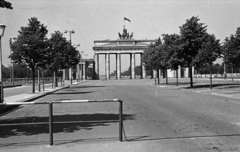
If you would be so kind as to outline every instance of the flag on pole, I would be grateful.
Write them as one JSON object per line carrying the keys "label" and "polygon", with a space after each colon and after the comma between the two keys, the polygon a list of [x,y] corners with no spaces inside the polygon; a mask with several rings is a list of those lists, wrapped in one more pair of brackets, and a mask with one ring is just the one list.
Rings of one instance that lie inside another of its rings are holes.
{"label": "flag on pole", "polygon": [[129,19],[124,17],[124,21],[129,22],[131,22]]}

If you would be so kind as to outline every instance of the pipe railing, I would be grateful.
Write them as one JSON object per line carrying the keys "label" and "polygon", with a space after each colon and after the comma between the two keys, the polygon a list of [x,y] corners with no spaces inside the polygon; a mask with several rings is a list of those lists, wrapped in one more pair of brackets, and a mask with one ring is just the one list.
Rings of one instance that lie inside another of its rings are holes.
{"label": "pipe railing", "polygon": [[[0,103],[0,106],[21,105],[28,105],[45,104],[49,104],[49,138],[49,145],[52,146],[53,144],[53,104],[70,103],[79,103],[96,102],[119,102],[119,141],[121,142],[123,141],[122,136],[122,132],[123,120],[122,116],[123,112],[123,100],[121,99],[106,99],[102,100],[68,100],[56,101],[52,101],[34,102],[25,102],[7,103]],[[35,123],[31,124],[34,125],[34,124]]]}

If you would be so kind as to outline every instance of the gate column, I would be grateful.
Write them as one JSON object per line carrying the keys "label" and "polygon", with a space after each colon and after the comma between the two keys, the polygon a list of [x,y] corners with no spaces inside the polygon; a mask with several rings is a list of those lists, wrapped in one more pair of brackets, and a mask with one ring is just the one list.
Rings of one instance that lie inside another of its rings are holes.
{"label": "gate column", "polygon": [[95,68],[94,73],[95,71],[95,77],[94,75],[95,79],[97,79],[98,81],[99,77],[99,54],[95,54]]}
{"label": "gate column", "polygon": [[105,55],[105,75],[106,79],[109,79],[109,74],[110,76],[109,69],[109,55],[107,52]]}
{"label": "gate column", "polygon": [[82,81],[82,64],[80,62],[79,67],[79,80]]}
{"label": "gate column", "polygon": [[135,79],[135,54],[133,53],[130,54],[131,66],[131,79]]}
{"label": "gate column", "polygon": [[86,80],[86,66],[84,62],[83,65],[83,80]]}
{"label": "gate column", "polygon": [[116,54],[116,79],[120,79],[120,71],[121,73],[120,68],[120,54]]}

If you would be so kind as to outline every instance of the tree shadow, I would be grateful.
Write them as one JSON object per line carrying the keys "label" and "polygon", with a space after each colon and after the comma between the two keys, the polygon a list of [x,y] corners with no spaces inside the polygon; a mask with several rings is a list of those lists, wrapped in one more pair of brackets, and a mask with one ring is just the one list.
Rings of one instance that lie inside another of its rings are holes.
{"label": "tree shadow", "polygon": [[240,135],[240,134],[222,134],[218,135],[210,135],[194,136],[195,135],[191,136],[184,136],[168,137],[163,137],[155,138],[151,138],[151,136],[138,136],[143,138],[137,138],[135,137],[131,138],[131,137],[126,140],[129,141],[133,141],[131,142],[138,141],[147,141],[162,140],[168,140],[183,139],[201,138],[205,138],[220,137],[239,137]]}
{"label": "tree shadow", "polygon": [[[95,127],[100,126],[109,126],[111,122],[112,123],[118,123],[119,119],[119,114],[103,113],[97,113],[93,114],[89,114],[69,115],[71,114],[63,115],[54,115],[53,118],[54,123],[53,126],[53,133],[60,133],[62,132],[67,133],[71,133],[80,130],[91,130]],[[22,117],[14,119],[10,119],[2,120],[0,122],[0,138],[7,138],[13,136],[22,136],[22,135],[26,136],[42,134],[48,134],[49,132],[49,127],[48,122],[49,118],[48,116],[44,117],[33,116],[31,117]],[[123,121],[128,120],[134,120],[135,116],[131,114],[124,114],[122,115]]]}
{"label": "tree shadow", "polygon": [[[119,137],[117,137],[113,136],[113,137],[94,138],[90,138],[74,139],[67,140],[65,139],[55,139],[54,141],[54,145],[62,145],[74,143],[81,143],[98,142],[98,143],[101,142],[114,141],[118,141],[119,139]],[[45,145],[49,144],[49,141],[47,140],[43,141],[43,140],[41,141],[34,142],[34,141],[25,142],[9,143],[5,143],[1,144],[0,142],[0,147],[9,147],[7,146],[16,147],[34,145]],[[123,139],[123,143],[125,141],[132,141],[136,140],[136,141],[150,136],[128,136],[129,139],[135,139],[133,140],[129,140]]]}

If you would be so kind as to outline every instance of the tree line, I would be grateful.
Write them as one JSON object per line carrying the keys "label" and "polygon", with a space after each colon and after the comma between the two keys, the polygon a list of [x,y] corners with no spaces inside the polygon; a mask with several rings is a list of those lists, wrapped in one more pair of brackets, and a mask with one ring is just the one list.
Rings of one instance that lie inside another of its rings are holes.
{"label": "tree line", "polygon": [[[225,63],[230,64],[234,67],[239,67],[240,53],[239,49],[240,45],[240,28],[237,28],[236,34],[226,38],[225,41],[221,44],[219,39],[216,38],[214,34],[209,34],[207,31],[207,27],[204,23],[200,23],[200,19],[193,16],[184,23],[180,28],[179,34],[162,34],[162,38],[158,38],[155,43],[151,43],[145,51],[144,49],[143,58],[143,63],[145,67],[149,70],[155,70],[157,71],[162,70],[164,71],[168,69],[179,71],[178,70],[178,67],[189,68],[190,87],[193,87],[193,75],[192,66],[199,72],[203,69],[208,66],[210,74],[211,75],[213,68],[213,63],[219,58],[223,58]],[[212,77],[210,76],[211,85],[212,83]],[[178,79],[178,72],[177,73],[177,77]]]}
{"label": "tree line", "polygon": [[[81,57],[77,49],[71,42],[66,39],[60,31],[56,31],[52,33],[50,38],[47,37],[48,31],[46,26],[39,21],[36,17],[33,17],[28,20],[29,22],[27,26],[21,27],[18,33],[17,37],[10,38],[10,48],[12,52],[9,56],[14,63],[20,65],[24,65],[31,69],[33,84],[32,91],[34,94],[35,90],[35,76],[36,70],[49,71],[55,76],[58,72],[58,71],[62,69],[69,68],[74,65],[78,63]],[[55,81],[55,86],[57,86],[57,81]]]}

